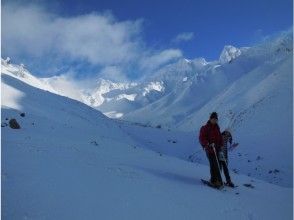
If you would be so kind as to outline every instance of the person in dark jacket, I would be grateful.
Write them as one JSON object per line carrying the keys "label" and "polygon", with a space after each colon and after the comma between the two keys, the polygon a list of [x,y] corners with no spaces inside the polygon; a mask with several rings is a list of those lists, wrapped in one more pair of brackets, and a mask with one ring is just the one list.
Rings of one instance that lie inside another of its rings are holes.
{"label": "person in dark jacket", "polygon": [[225,176],[226,180],[226,185],[231,186],[229,187],[234,187],[234,185],[231,180],[229,173],[228,166],[228,143],[232,144],[232,136],[228,129],[222,132],[223,141],[223,145],[220,150],[219,155],[220,166],[224,171]]}
{"label": "person in dark jacket", "polygon": [[218,116],[216,112],[212,112],[208,121],[205,125],[201,127],[199,137],[199,141],[206,153],[210,166],[210,172],[211,176],[210,180],[211,184],[215,186],[216,187],[221,187],[223,184],[220,171],[219,157],[218,159],[220,149],[223,145],[223,140],[218,123]]}

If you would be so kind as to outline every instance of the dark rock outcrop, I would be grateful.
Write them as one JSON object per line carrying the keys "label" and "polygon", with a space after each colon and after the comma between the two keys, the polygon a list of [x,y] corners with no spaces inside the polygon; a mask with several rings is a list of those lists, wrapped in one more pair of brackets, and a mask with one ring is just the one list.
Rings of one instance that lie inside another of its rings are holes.
{"label": "dark rock outcrop", "polygon": [[20,129],[20,125],[19,124],[16,120],[17,119],[10,119],[9,122],[9,126],[13,129]]}

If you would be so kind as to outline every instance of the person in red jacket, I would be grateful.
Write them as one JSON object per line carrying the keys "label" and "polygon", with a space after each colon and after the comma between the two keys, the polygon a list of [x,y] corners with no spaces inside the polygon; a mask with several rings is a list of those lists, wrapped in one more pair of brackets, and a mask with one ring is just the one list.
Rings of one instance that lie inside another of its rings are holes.
{"label": "person in red jacket", "polygon": [[220,171],[219,162],[219,157],[218,159],[220,149],[223,145],[223,140],[218,123],[218,116],[216,112],[212,112],[208,121],[205,125],[201,127],[199,137],[199,141],[206,153],[210,166],[210,172],[211,176],[210,181],[215,187],[219,187],[223,186],[223,184]]}

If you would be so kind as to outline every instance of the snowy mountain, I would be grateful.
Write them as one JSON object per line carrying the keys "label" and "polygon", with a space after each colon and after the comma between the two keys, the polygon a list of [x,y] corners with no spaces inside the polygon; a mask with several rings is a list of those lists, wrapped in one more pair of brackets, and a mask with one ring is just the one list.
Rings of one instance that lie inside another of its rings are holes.
{"label": "snowy mountain", "polygon": [[[103,96],[111,91],[116,90],[120,90],[122,91],[133,87],[136,86],[136,83],[129,83],[131,84],[125,83],[116,83],[112,82],[109,80],[99,79],[97,83],[97,87],[92,93],[87,95],[84,97],[85,103],[91,106],[96,107],[102,105],[104,101],[108,101],[110,99],[108,99]],[[121,98],[117,98],[117,100],[120,100],[123,97],[127,99],[128,99],[129,96],[127,95],[121,94],[119,95]]]}
{"label": "snowy mountain", "polygon": [[219,60],[208,62],[203,58],[199,58],[191,60],[183,59],[165,66],[153,73],[146,76],[138,82],[129,83],[119,82],[112,82],[108,80],[99,79],[94,90],[83,93],[82,98],[79,100],[101,111],[108,116],[156,126],[159,124],[165,127],[176,127],[183,128],[180,125],[184,123],[190,115],[196,112],[204,105],[217,95],[222,92],[238,80],[261,66],[266,66],[270,67],[271,63],[278,66],[280,60],[292,56],[293,47],[292,32],[286,32],[275,38],[250,48],[246,47],[238,48],[231,46],[225,46],[220,56]]}
{"label": "snowy mountain", "polygon": [[[215,63],[208,63],[201,72],[184,83],[180,79],[179,74],[175,74],[177,79],[173,90],[165,96],[149,105],[123,116],[123,119],[153,125],[191,132],[190,141],[197,138],[200,128],[208,119],[210,112],[215,111],[219,113],[221,130],[230,129],[236,141],[241,143],[237,152],[232,153],[230,165],[235,171],[284,186],[293,187],[293,171],[292,162],[293,148],[292,137],[293,131],[292,126],[293,98],[292,94],[293,68],[293,42],[292,33],[286,33],[276,38],[246,50],[231,62],[223,64]],[[202,163],[206,161],[205,155],[201,154],[201,148],[197,142],[189,149],[179,150],[173,155],[182,155],[185,151],[185,157]],[[193,159],[196,154],[197,159]]]}
{"label": "snowy mountain", "polygon": [[[196,66],[191,63],[183,62],[167,66],[152,77],[152,79],[161,80],[166,89],[166,93],[157,100],[135,111],[124,115],[122,118],[126,120],[130,120],[147,124],[156,125],[160,124],[165,127],[175,127],[183,128],[182,124],[193,114],[195,114],[207,103],[228,88],[235,82],[243,77],[247,77],[251,72],[261,70],[265,74],[270,75],[271,68],[276,68],[286,60],[292,58],[293,49],[292,42],[292,33],[287,33],[275,39],[245,50],[236,58],[232,62],[222,64],[219,62],[202,63]],[[291,78],[291,63],[289,63],[287,75]],[[191,126],[188,130],[192,131],[196,128]],[[252,80],[256,77],[251,74]]]}
{"label": "snowy mountain", "polygon": [[97,82],[96,86],[93,90],[86,93],[83,93],[81,101],[101,111],[109,117],[118,118],[124,117],[127,113],[137,111],[135,110],[141,109],[150,104],[164,97],[176,88],[180,89],[178,82],[189,84],[189,81],[195,76],[195,72],[200,71],[209,63],[203,58],[198,58],[193,60],[182,59],[175,63],[162,67],[161,69],[138,82],[128,83],[121,82],[119,83],[108,80],[100,79]]}
{"label": "snowy mountain", "polygon": [[[175,131],[174,135],[186,143],[174,149],[174,144],[167,142],[173,138],[163,133],[163,142],[154,142],[152,133],[144,139],[146,148],[183,159],[204,164],[208,163],[197,140],[200,127],[207,121],[210,112],[215,111],[219,112],[221,130],[230,129],[234,138],[240,145],[239,149],[233,152],[231,156],[230,167],[236,172],[282,186],[292,187],[293,183],[292,152],[292,95],[293,45],[292,32],[286,32],[277,37],[250,48],[244,48],[238,49],[226,46],[220,57],[228,57],[226,62],[217,61],[207,62],[203,57],[192,60],[183,59],[163,67],[154,73],[147,76],[139,82],[113,82],[109,80],[99,79],[95,88],[91,91],[77,91],[76,99],[103,112],[108,117],[121,119],[142,124],[146,127],[153,126]],[[54,77],[46,79],[38,79],[23,68],[21,72],[25,72],[25,77],[18,74],[20,66],[9,64],[6,68],[16,76],[34,86],[63,95]],[[179,130],[183,131],[180,138],[177,134]],[[135,132],[131,133],[136,136]]]}
{"label": "snowy mountain", "polygon": [[[101,111],[110,117],[119,118],[154,125],[160,124],[165,127],[173,127],[183,123],[189,115],[195,112],[211,99],[228,87],[234,82],[259,66],[266,65],[270,62],[278,62],[279,59],[285,58],[285,54],[291,57],[292,45],[292,33],[283,33],[282,35],[251,48],[246,47],[238,48],[231,46],[225,46],[220,56],[219,60],[208,62],[203,58],[199,58],[191,60],[185,59],[164,66],[157,71],[146,76],[138,82],[111,82],[110,80],[98,79],[94,89],[86,92],[82,91],[79,100]],[[281,50],[279,54],[273,56],[277,50]],[[53,84],[52,87],[58,90]]]}
{"label": "snowy mountain", "polygon": [[219,59],[220,63],[224,64],[225,63],[231,62],[235,59],[242,54],[241,50],[235,47],[230,45],[226,45],[223,50],[221,54]]}
{"label": "snowy mountain", "polygon": [[[178,124],[178,128],[182,130],[198,130],[200,125],[206,122],[208,113],[215,110],[221,115],[220,124],[223,130],[229,128],[237,139],[242,145],[237,153],[246,157],[239,156],[239,160],[233,160],[231,166],[243,172],[268,181],[273,182],[287,186],[292,186],[293,169],[292,165],[293,145],[292,140],[293,130],[292,125],[293,115],[293,98],[292,94],[293,88],[293,55],[292,40],[285,41],[281,44],[277,44],[268,48],[263,55],[257,57],[265,60],[260,65],[245,74],[235,81],[195,112],[186,117],[183,121]],[[263,48],[255,48],[249,50],[251,57],[253,53],[258,53]],[[275,169],[280,171],[278,175],[272,172]]]}
{"label": "snowy mountain", "polygon": [[136,83],[116,83],[109,80],[99,79],[96,87],[94,90],[83,95],[83,97],[81,101],[101,111],[106,115],[110,117],[117,118],[121,117],[128,112],[133,111],[146,105],[157,99],[164,91],[164,87],[161,81],[154,81],[142,84]]}
{"label": "snowy mountain", "polygon": [[37,88],[52,92],[53,93],[57,93],[57,92],[53,87],[48,84],[45,83],[40,79],[34,76],[26,69],[25,68],[23,64],[18,65],[14,64],[10,64],[10,58],[6,58],[8,59],[1,59],[1,71],[4,73],[12,75],[15,77],[17,77],[23,81],[23,82],[27,83],[32,86],[37,87]]}
{"label": "snowy mountain", "polygon": [[[15,65],[2,64],[1,82],[2,172],[2,217],[6,219],[196,219],[211,219],[216,217],[220,219],[292,219],[292,188],[286,188],[264,182],[248,176],[232,174],[232,178],[239,187],[234,189],[227,188],[221,191],[215,190],[201,184],[200,178],[208,178],[209,167],[196,163],[191,163],[153,151],[148,150],[152,143],[146,143],[146,138],[156,143],[171,138],[166,146],[182,146],[181,140],[186,140],[187,133],[172,132],[120,121],[111,120],[98,111],[78,101],[52,93],[38,87],[44,85],[26,73],[25,75],[16,73]],[[12,118],[20,125],[20,129],[13,129]],[[253,185],[254,188],[244,187],[244,183]]]}

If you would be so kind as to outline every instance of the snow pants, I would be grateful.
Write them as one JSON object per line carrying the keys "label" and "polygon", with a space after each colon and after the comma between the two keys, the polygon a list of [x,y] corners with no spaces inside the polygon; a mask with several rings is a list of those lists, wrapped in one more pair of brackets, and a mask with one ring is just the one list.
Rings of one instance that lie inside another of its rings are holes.
{"label": "snow pants", "polygon": [[227,165],[228,164],[224,161],[220,161],[220,165],[221,167],[224,171],[225,176],[226,180],[226,182],[230,182],[231,181],[228,168]]}
{"label": "snow pants", "polygon": [[221,173],[220,172],[220,168],[218,166],[218,160],[219,162],[218,155],[218,151],[217,154],[217,158],[214,153],[212,153],[206,152],[207,157],[209,161],[210,169],[210,173],[211,177],[210,180],[212,183],[218,181],[222,183]]}

